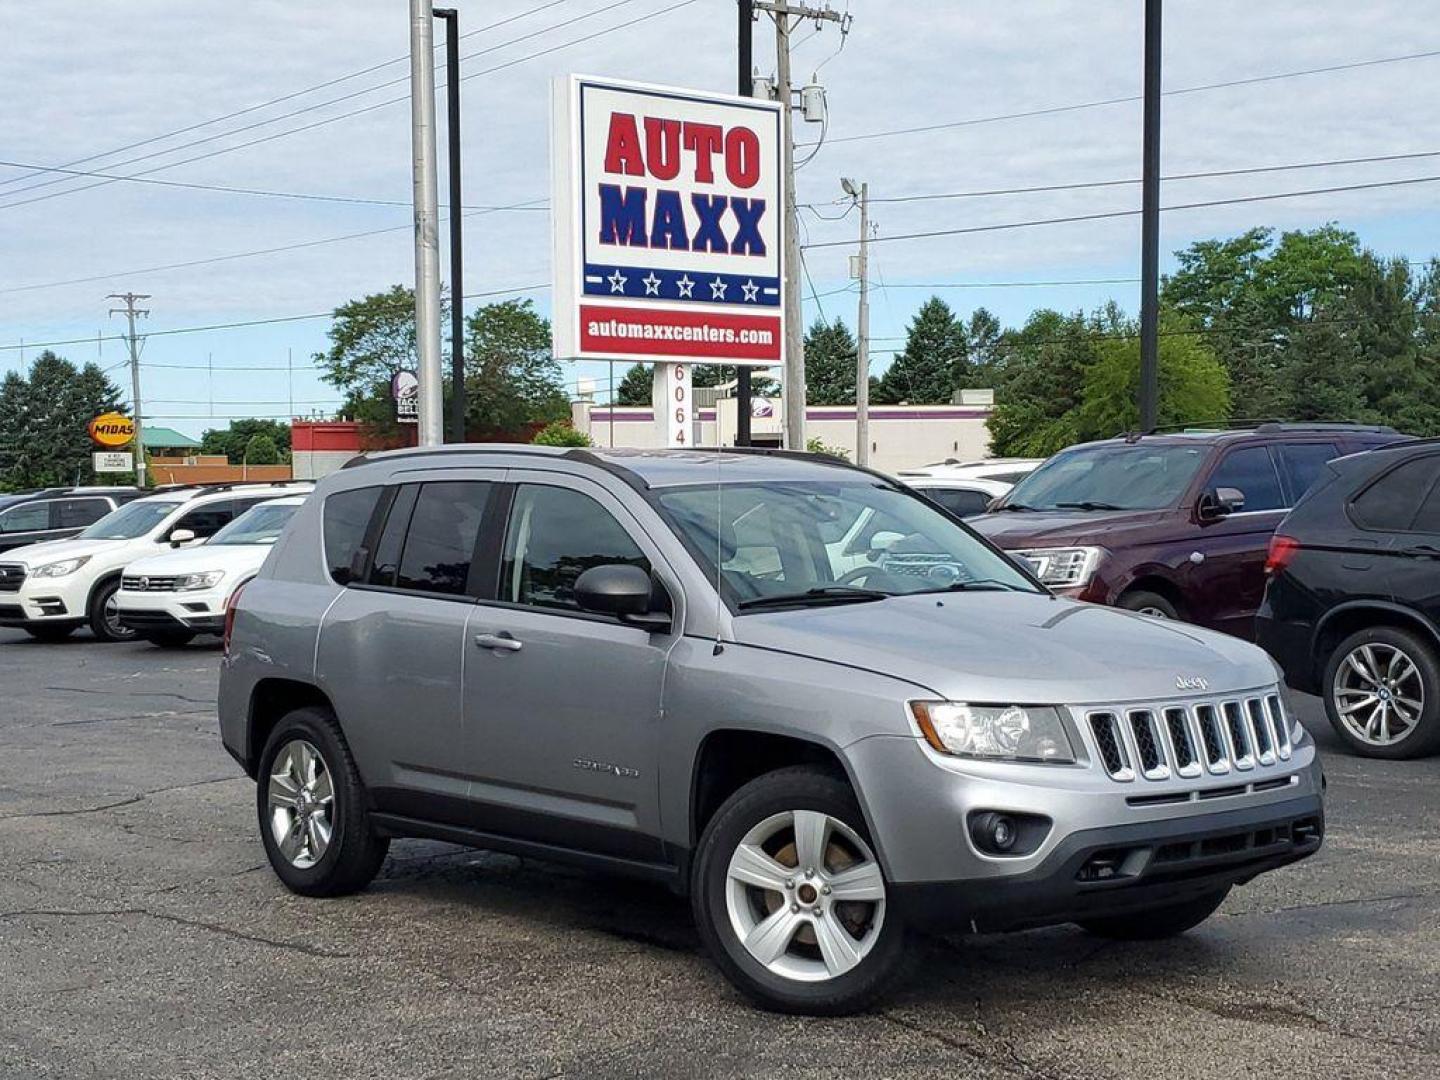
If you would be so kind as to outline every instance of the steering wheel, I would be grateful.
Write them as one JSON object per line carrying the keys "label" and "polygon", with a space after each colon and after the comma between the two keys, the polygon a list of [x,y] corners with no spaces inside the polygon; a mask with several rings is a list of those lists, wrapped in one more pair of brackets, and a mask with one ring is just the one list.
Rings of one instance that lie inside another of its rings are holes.
{"label": "steering wheel", "polygon": [[835,581],[835,585],[850,585],[863,580],[868,580],[870,577],[887,573],[880,567],[871,565],[858,567],[844,573]]}

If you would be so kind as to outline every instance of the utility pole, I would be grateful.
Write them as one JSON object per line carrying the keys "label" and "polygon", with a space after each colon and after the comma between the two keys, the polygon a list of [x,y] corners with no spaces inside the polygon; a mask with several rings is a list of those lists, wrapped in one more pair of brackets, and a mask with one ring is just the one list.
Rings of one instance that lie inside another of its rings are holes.
{"label": "utility pole", "polygon": [[418,370],[418,444],[424,447],[443,443],[443,401],[440,350],[440,299],[438,233],[438,207],[434,91],[433,16],[429,0],[409,0],[410,27],[413,197],[414,214],[416,335]]}
{"label": "utility pole", "polygon": [[862,183],[857,191],[852,180],[842,179],[843,190],[858,200],[860,212],[860,236],[859,253],[851,276],[859,280],[859,294],[857,318],[856,411],[856,465],[868,466],[870,448],[868,406],[869,338],[868,266],[868,183]]}
{"label": "utility pole", "polygon": [[[746,97],[753,97],[753,36],[754,0],[737,0],[738,17],[737,54],[737,94]],[[748,448],[752,443],[752,372],[748,366],[737,366],[736,399],[736,423],[735,446]],[[717,400],[716,409],[716,423],[717,445],[719,442],[719,405]]]}
{"label": "utility pole", "polygon": [[458,13],[457,9],[435,8],[433,14],[445,22],[446,37],[448,177],[451,311],[451,442],[461,443],[465,441],[464,317],[462,258],[463,228],[461,188],[460,70]]}
{"label": "utility pole", "polygon": [[1162,43],[1161,16],[1162,0],[1145,0],[1142,183],[1141,347],[1141,363],[1139,400],[1140,428],[1142,432],[1153,430],[1158,422],[1158,299],[1161,72]]}
{"label": "utility pole", "polygon": [[783,303],[785,318],[784,376],[784,438],[787,449],[805,449],[806,388],[801,303],[801,270],[796,203],[793,128],[793,106],[790,69],[790,32],[792,19],[826,21],[847,25],[845,16],[828,8],[818,9],[779,0],[772,2],[756,0],[754,6],[771,14],[776,28],[776,89],[781,108],[784,193],[783,245],[784,255]]}
{"label": "utility pole", "polygon": [[110,294],[107,298],[125,301],[125,308],[110,308],[110,315],[124,313],[127,317],[128,329],[127,333],[132,381],[132,416],[135,427],[133,445],[135,460],[136,487],[144,488],[145,481],[145,455],[143,434],[139,356],[138,344],[135,327],[136,316],[149,317],[149,309],[136,309],[136,302],[150,299],[152,294],[136,294],[128,292],[124,294]]}

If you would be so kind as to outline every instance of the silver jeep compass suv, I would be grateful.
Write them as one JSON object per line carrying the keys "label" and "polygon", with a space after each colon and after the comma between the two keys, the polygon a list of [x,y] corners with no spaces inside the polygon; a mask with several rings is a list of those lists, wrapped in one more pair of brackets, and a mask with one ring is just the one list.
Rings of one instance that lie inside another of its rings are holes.
{"label": "silver jeep compass suv", "polygon": [[429,837],[646,876],[687,894],[712,957],[741,990],[766,1007],[819,1014],[855,1010],[875,998],[897,967],[909,924],[990,932],[1071,921],[1103,937],[1154,938],[1185,932],[1214,912],[1232,886],[1316,852],[1323,832],[1321,770],[1313,744],[1289,714],[1273,663],[1257,648],[1216,633],[1052,596],[1023,569],[938,508],[881,475],[809,455],[725,451],[604,452],[492,446],[392,452],[361,459],[323,481],[283,534],[259,574],[232,602],[219,698],[223,743],[256,781],[260,832],[273,869],[290,889],[312,896],[361,890],[377,872],[392,837]]}

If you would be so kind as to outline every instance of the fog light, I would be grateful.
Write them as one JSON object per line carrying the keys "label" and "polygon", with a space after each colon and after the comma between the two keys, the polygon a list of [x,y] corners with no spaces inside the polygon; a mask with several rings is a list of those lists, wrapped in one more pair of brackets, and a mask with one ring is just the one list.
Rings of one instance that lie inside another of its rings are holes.
{"label": "fog light", "polygon": [[991,812],[976,815],[971,824],[971,835],[978,847],[985,852],[993,854],[1007,854],[1014,848],[1018,835],[1018,825],[1009,815]]}

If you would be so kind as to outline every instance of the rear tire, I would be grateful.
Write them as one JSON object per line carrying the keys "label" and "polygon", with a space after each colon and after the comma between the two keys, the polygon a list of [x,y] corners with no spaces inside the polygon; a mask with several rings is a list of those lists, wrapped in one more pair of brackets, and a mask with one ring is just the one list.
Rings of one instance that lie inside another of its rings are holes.
{"label": "rear tire", "polygon": [[1144,590],[1136,590],[1123,594],[1116,605],[1120,608],[1156,618],[1177,621],[1183,618],[1175,604],[1162,595]]}
{"label": "rear tire", "polygon": [[1229,885],[1218,890],[1182,902],[1136,911],[1125,915],[1080,921],[1079,925],[1089,933],[1105,938],[1122,941],[1142,941],[1159,940],[1179,935],[1207,920],[1222,904],[1229,892]]}
{"label": "rear tire", "polygon": [[134,630],[121,626],[118,621],[118,608],[114,600],[121,584],[119,577],[96,587],[91,596],[87,613],[89,627],[96,638],[101,641],[111,642],[134,641],[137,635]]}
{"label": "rear tire", "polygon": [[257,771],[257,811],[262,840],[273,870],[287,888],[302,895],[318,897],[340,896],[362,890],[376,876],[388,852],[389,839],[377,836],[369,821],[366,794],[353,758],[333,714],[324,708],[308,707],[291,712],[281,719],[266,742]]}
{"label": "rear tire", "polygon": [[[1409,759],[1428,755],[1440,750],[1440,661],[1431,642],[1408,630],[1390,626],[1376,626],[1350,635],[1337,646],[1325,666],[1321,692],[1329,721],[1348,749],[1360,756],[1383,759]],[[1388,706],[1383,729],[1374,706],[1366,703],[1372,698],[1378,703],[1382,693]],[[1380,668],[1378,682],[1369,671],[1369,656]],[[1395,738],[1383,742],[1382,733]],[[1349,664],[1352,655],[1360,667]],[[1373,727],[1368,723],[1373,715],[1376,721]]]}
{"label": "rear tire", "polygon": [[190,643],[196,636],[195,632],[183,631],[167,632],[162,631],[143,634],[144,639],[155,646],[163,648],[178,648]]}
{"label": "rear tire", "polygon": [[881,995],[901,969],[906,931],[893,904],[886,904],[887,887],[853,791],[845,780],[815,767],[791,767],[767,774],[742,787],[721,806],[705,829],[696,853],[692,881],[692,906],[701,937],[715,963],[739,990],[761,1007],[781,1012],[832,1016],[859,1012]]}
{"label": "rear tire", "polygon": [[73,625],[57,626],[38,625],[24,627],[25,632],[34,639],[41,642],[57,642],[67,638],[77,629]]}

